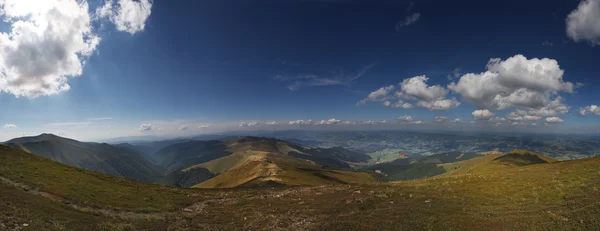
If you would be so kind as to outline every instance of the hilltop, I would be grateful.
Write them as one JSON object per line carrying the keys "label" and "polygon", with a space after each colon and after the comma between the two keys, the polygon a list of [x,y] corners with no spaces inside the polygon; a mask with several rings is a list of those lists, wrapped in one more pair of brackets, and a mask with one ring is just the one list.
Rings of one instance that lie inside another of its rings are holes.
{"label": "hilltop", "polygon": [[6,142],[8,146],[51,159],[66,164],[108,174],[118,176],[134,179],[144,182],[152,182],[163,175],[164,170],[160,167],[149,162],[143,155],[128,147],[122,146],[115,146],[104,143],[82,142],[50,134],[42,134],[38,136],[24,137],[10,140]]}
{"label": "hilltop", "polygon": [[247,187],[257,185],[312,185],[358,183],[373,183],[377,181],[377,173],[354,172],[351,167],[353,163],[367,161],[370,157],[366,155],[339,148],[320,149],[306,147],[275,139],[256,137],[240,137],[229,140],[221,141],[195,141],[182,143],[169,146],[154,154],[170,172],[166,177],[157,181],[159,183],[184,187],[191,187],[216,188]]}
{"label": "hilltop", "polygon": [[451,163],[461,162],[475,158],[481,157],[483,155],[473,152],[459,152],[455,151],[453,152],[447,152],[426,156],[409,156],[406,158],[402,158],[396,159],[390,162],[382,163],[369,166],[366,169],[370,171],[377,171],[386,175],[388,180],[393,181],[409,180],[422,179],[443,174],[449,171],[453,167],[444,167]]}

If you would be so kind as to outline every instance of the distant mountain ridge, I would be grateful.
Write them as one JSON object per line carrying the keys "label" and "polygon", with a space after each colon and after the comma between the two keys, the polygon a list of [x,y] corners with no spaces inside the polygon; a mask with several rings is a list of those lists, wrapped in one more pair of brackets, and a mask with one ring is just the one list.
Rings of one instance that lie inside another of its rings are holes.
{"label": "distant mountain ridge", "polygon": [[49,158],[58,162],[99,172],[133,179],[145,182],[152,182],[156,179],[162,176],[164,170],[160,167],[149,162],[143,155],[128,147],[110,145],[105,143],[81,142],[71,139],[61,137],[51,134],[42,134],[38,136],[16,138],[5,142],[8,146],[41,156]]}

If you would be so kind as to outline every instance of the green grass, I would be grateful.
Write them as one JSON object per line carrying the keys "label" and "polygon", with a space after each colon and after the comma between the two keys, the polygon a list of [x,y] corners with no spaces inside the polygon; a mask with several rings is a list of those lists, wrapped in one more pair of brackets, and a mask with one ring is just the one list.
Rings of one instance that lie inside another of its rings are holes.
{"label": "green grass", "polygon": [[[460,170],[427,179],[386,184],[369,184],[325,185],[309,187],[268,187],[219,190],[192,189],[184,190],[143,184],[69,167],[36,157],[19,153],[0,147],[0,173],[5,177],[50,191],[69,195],[78,201],[103,207],[115,207],[142,212],[149,208],[173,211],[159,219],[115,218],[92,212],[81,212],[69,206],[4,184],[0,184],[0,225],[7,227],[27,223],[30,230],[384,230],[600,230],[600,157],[569,161],[513,166],[505,165],[493,160],[503,155],[490,155],[464,161]],[[193,212],[178,211],[173,209],[191,202],[198,203]],[[99,184],[108,190],[101,190],[98,186],[79,191],[73,184],[83,187]],[[155,196],[160,203],[138,199]],[[170,207],[162,204],[171,199]],[[133,195],[124,196],[125,191]]]}
{"label": "green grass", "polygon": [[42,192],[47,192],[78,204],[91,207],[99,207],[118,210],[149,212],[168,211],[178,209],[185,205],[190,204],[193,199],[202,199],[210,193],[200,195],[189,190],[142,183],[132,180],[107,175],[58,163],[46,158],[13,149],[0,144],[0,176],[28,185]]}
{"label": "green grass", "polygon": [[401,157],[399,155],[403,150],[401,149],[385,149],[383,150],[374,152],[367,154],[372,157],[371,161],[374,162],[389,162],[397,159]]}

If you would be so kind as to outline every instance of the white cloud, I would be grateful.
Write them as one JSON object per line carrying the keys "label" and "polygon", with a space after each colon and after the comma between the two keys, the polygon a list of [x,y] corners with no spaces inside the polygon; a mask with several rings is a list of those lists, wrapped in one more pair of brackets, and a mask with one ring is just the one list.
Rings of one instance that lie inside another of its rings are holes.
{"label": "white cloud", "polygon": [[88,5],[86,1],[80,2],[73,0],[2,0],[0,4],[1,17],[10,25],[10,32],[0,32],[0,92],[5,92],[16,96],[33,98],[46,95],[55,95],[70,89],[67,78],[81,75],[85,60],[92,55],[101,39],[93,31],[91,25],[91,18],[88,11]]}
{"label": "white cloud", "polygon": [[523,117],[516,112],[512,112],[506,116],[507,119],[511,121],[522,121],[523,119]]}
{"label": "white cloud", "polygon": [[486,109],[481,109],[483,110],[476,110],[472,112],[472,114],[475,120],[490,120],[493,116],[494,118],[495,114]]}
{"label": "white cloud", "polygon": [[183,131],[190,129],[189,128],[189,126],[187,125],[181,125],[178,129],[178,130]]}
{"label": "white cloud", "polygon": [[133,34],[144,30],[147,20],[151,14],[152,2],[149,0],[107,0],[104,5],[96,10],[96,16],[99,18],[107,18],[115,25],[118,30],[127,32]]}
{"label": "white cloud", "polygon": [[424,124],[424,121],[419,121],[421,120],[417,121],[413,121],[409,122],[411,124]]}
{"label": "white cloud", "polygon": [[541,108],[537,109],[529,109],[526,113],[530,115],[541,116],[554,116],[568,113],[571,107],[566,105],[562,102],[562,97],[558,96],[554,99],[555,100],[550,101],[547,105]]}
{"label": "white cloud", "polygon": [[600,45],[600,22],[600,0],[585,0],[580,2],[579,6],[575,10],[570,13],[566,19],[567,29],[567,35],[572,39],[577,42],[582,41],[587,41],[594,45]]}
{"label": "white cloud", "polygon": [[143,132],[148,132],[156,129],[156,127],[151,124],[142,124],[138,129],[138,131]]}
{"label": "white cloud", "polygon": [[541,119],[541,116],[534,116],[530,115],[526,115],[522,117],[526,120],[532,121],[536,121]]}
{"label": "white cloud", "polygon": [[312,124],[312,120],[296,120],[294,121],[290,121],[289,124],[292,125],[307,125]]}
{"label": "white cloud", "polygon": [[297,90],[302,87],[319,86],[325,86],[344,85],[349,86],[369,71],[375,64],[371,64],[364,67],[357,72],[358,73],[350,74],[344,73],[343,71],[335,72],[320,73],[302,74],[298,74],[294,76],[281,75],[277,75],[273,78],[280,81],[292,81],[291,85],[288,86],[288,89],[293,91]]}
{"label": "white cloud", "polygon": [[456,123],[460,123],[461,121],[461,119],[460,118],[456,118],[451,122]]}
{"label": "white cloud", "polygon": [[564,120],[558,117],[549,117],[545,119],[546,124],[547,123],[554,124],[559,123],[563,123],[564,121]]}
{"label": "white cloud", "polygon": [[[383,106],[408,109],[414,107],[412,103],[406,102],[400,99],[416,101],[416,106],[422,107],[431,110],[446,110],[457,107],[461,104],[455,98],[445,99],[449,92],[446,88],[437,85],[429,86],[426,82],[430,79],[423,75],[405,79],[399,84],[401,89],[397,91],[391,96],[391,92],[396,88],[392,85],[383,87],[369,94],[368,97],[358,102],[357,105],[363,104],[369,101],[384,101]],[[391,101],[396,100],[396,103]]]}
{"label": "white cloud", "polygon": [[330,118],[332,119],[324,120],[322,120],[318,123],[322,125],[325,124],[329,125],[336,124],[337,124],[343,121],[339,120],[338,120],[334,118]]}
{"label": "white cloud", "polygon": [[237,126],[242,127],[254,127],[259,125],[259,123],[257,122],[239,122],[241,123]]}
{"label": "white cloud", "polygon": [[405,19],[398,22],[397,23],[395,28],[397,32],[398,31],[402,28],[413,24],[417,22],[420,18],[420,13],[413,13],[413,14],[406,16]]}
{"label": "white cloud", "polygon": [[594,114],[595,115],[600,116],[600,107],[596,105],[592,105],[588,106],[580,108],[579,113],[582,115]]}
{"label": "white cloud", "polygon": [[110,120],[114,119],[111,117],[100,117],[96,118],[89,118],[86,120],[91,121],[99,121]]}
{"label": "white cloud", "polygon": [[3,127],[7,129],[14,129],[18,127],[14,124],[5,124]]}
{"label": "white cloud", "polygon": [[[364,124],[373,125],[386,124],[390,122],[385,120],[379,121],[367,120],[369,121],[363,121],[360,123]],[[412,118],[411,119],[412,121]]]}
{"label": "white cloud", "polygon": [[397,117],[397,120],[404,122],[409,122],[413,121],[413,118],[410,116],[404,115],[406,116],[401,116]]}
{"label": "white cloud", "polygon": [[404,101],[400,100],[398,100],[394,103],[388,100],[383,102],[383,105],[388,107],[399,108],[409,109],[415,107],[410,103],[405,103]]}
{"label": "white cloud", "polygon": [[275,121],[270,121],[272,122],[267,122],[264,124],[269,125],[278,125],[279,123]]}
{"label": "white cloud", "polygon": [[417,106],[425,108],[427,108],[430,110],[446,110],[458,107],[461,104],[454,98],[450,99],[448,99],[436,100],[431,102],[419,101],[417,104]]}
{"label": "white cloud", "polygon": [[433,119],[437,122],[444,122],[449,118],[446,116],[437,116]]}
{"label": "white cloud", "polygon": [[564,71],[560,68],[557,61],[552,59],[528,59],[522,55],[516,55],[503,61],[499,58],[491,59],[487,65],[487,71],[479,74],[469,73],[462,76],[457,83],[453,82],[448,85],[448,88],[461,95],[463,100],[471,101],[478,108],[493,110],[501,110],[512,107],[524,108],[532,111],[531,114],[539,115],[544,114],[561,114],[565,108],[568,112],[568,107],[562,103],[558,92],[563,92],[572,93],[575,87],[573,83],[563,81],[563,75]]}
{"label": "white cloud", "polygon": [[506,121],[506,118],[502,117],[495,117],[495,119],[493,120],[498,121]]}
{"label": "white cloud", "polygon": [[551,47],[555,45],[551,42],[549,41],[548,41],[543,41],[542,43],[542,47],[543,46]]}
{"label": "white cloud", "polygon": [[212,125],[210,124],[202,124],[197,126],[199,129],[203,129],[212,127]]}
{"label": "white cloud", "polygon": [[403,80],[400,84],[401,89],[394,94],[395,97],[402,98],[408,100],[414,100],[418,101],[416,105],[420,107],[427,108],[431,110],[446,110],[457,107],[461,104],[455,98],[449,99],[445,99],[445,98],[449,91],[443,87],[439,85],[428,86],[426,82],[430,79],[425,76],[417,76]]}
{"label": "white cloud", "polygon": [[448,90],[443,87],[439,86],[441,85],[428,86],[426,82],[430,79],[423,75],[421,76],[416,76],[411,78],[405,79],[400,83],[401,89],[400,91],[396,92],[396,96],[410,100],[432,101],[445,98],[444,97],[448,94]]}
{"label": "white cloud", "polygon": [[357,123],[356,121],[343,121],[341,122],[340,123],[340,124],[347,125],[353,125]]}
{"label": "white cloud", "polygon": [[372,92],[364,99],[358,102],[357,105],[359,105],[367,103],[369,101],[378,101],[385,100],[385,99],[395,88],[395,86],[394,85],[390,85],[388,86],[379,88],[378,90]]}

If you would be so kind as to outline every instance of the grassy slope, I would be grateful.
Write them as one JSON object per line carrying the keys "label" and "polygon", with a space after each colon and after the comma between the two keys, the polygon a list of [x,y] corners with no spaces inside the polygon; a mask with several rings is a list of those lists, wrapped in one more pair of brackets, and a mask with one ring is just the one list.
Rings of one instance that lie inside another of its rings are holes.
{"label": "grassy slope", "polygon": [[[189,190],[146,184],[123,178],[111,176],[54,162],[49,159],[24,152],[0,144],[0,176],[28,185],[40,191],[50,193],[82,205],[94,207],[94,206],[113,209],[151,212],[158,211],[166,211],[178,209],[185,205],[190,204]],[[201,199],[202,196],[195,195]]]}
{"label": "grassy slope", "polygon": [[[148,185],[62,165],[43,158],[0,146],[0,176],[38,186],[40,190],[61,193],[75,199],[79,203],[135,211],[143,211],[149,208],[170,210],[194,202],[205,201],[194,213],[178,212],[160,219],[114,218],[92,213],[77,211],[68,206],[0,184],[0,223],[13,225],[27,222],[33,230],[97,230],[102,227],[126,226],[138,230],[387,230],[600,230],[600,223],[600,157],[569,161],[521,166],[510,166],[498,163],[486,156],[480,158],[492,160],[478,162],[491,167],[498,165],[504,166],[493,171],[484,171],[473,164],[470,171],[462,172],[458,171],[422,180],[376,185],[331,185],[312,187],[286,187],[222,190],[173,189],[152,185]],[[149,201],[141,198],[157,198]]]}
{"label": "grassy slope", "polygon": [[49,134],[43,134],[39,136],[18,138],[8,141],[8,145],[37,155],[46,157],[62,163],[96,171],[112,175],[125,177],[135,179],[144,182],[151,182],[160,177],[163,170],[149,162],[140,154],[128,148],[117,147],[106,144],[96,143],[86,143]]}
{"label": "grassy slope", "polygon": [[362,172],[356,172],[336,170],[329,170],[321,169],[313,164],[312,162],[274,153],[258,152],[241,159],[245,162],[238,162],[230,169],[211,179],[194,186],[196,188],[229,188],[241,186],[247,186],[260,185],[266,182],[270,182],[282,185],[312,185],[335,184],[360,183],[373,183],[377,180],[373,174]]}
{"label": "grassy slope", "polygon": [[375,176],[369,173],[324,169],[323,166],[336,167],[343,169],[350,168],[344,160],[362,161],[367,160],[368,156],[339,148],[323,149],[315,149],[304,147],[279,140],[256,137],[243,137],[223,142],[226,151],[232,154],[195,165],[170,174],[157,182],[169,185],[186,185],[180,179],[204,179],[204,171],[200,171],[200,176],[196,176],[198,173],[197,169],[206,169],[212,173],[219,175],[205,181],[200,180],[196,181],[195,188],[227,188],[268,184],[293,185],[310,185],[360,183],[372,183],[376,181]]}
{"label": "grassy slope", "polygon": [[400,181],[421,179],[443,174],[455,167],[448,164],[451,163],[480,157],[482,155],[472,152],[446,152],[422,157],[417,159],[410,157],[405,159],[401,158],[390,162],[377,164],[369,167],[366,169],[373,170],[377,170],[381,171],[387,175],[388,180],[395,181]]}

